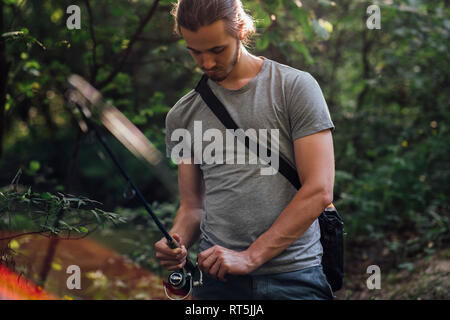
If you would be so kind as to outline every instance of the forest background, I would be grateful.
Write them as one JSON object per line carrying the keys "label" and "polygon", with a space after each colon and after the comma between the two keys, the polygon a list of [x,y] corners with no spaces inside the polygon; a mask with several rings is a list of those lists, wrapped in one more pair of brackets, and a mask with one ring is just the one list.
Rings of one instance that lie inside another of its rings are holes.
{"label": "forest background", "polygon": [[[160,235],[139,201],[129,195],[129,188],[92,134],[84,132],[79,125],[79,115],[66,102],[67,78],[74,73],[83,76],[136,125],[165,154],[165,117],[176,101],[195,86],[201,75],[183,41],[173,33],[170,0],[57,0],[0,0],[0,185],[2,189],[0,207],[0,232],[3,236],[2,262],[13,267],[57,296],[76,299],[91,298],[159,298],[160,285],[132,282],[96,267],[85,273],[86,289],[83,293],[65,290],[65,282],[56,275],[65,271],[65,263],[61,257],[48,255],[47,244],[42,243],[43,260],[52,258],[48,272],[41,272],[45,262],[30,262],[30,245],[37,239],[23,233],[35,232],[51,239],[66,231],[82,235],[79,243],[89,238],[122,255],[128,262],[156,276],[152,281],[156,283],[164,273],[155,261],[153,243]],[[449,8],[445,1],[423,1],[417,0],[351,1],[249,0],[242,3],[255,19],[258,33],[248,51],[311,73],[321,86],[335,126],[334,141],[336,165],[334,204],[345,220],[345,282],[337,297],[343,299],[446,299],[450,297],[448,276],[450,271],[449,136]],[[105,130],[105,135],[129,173],[166,226],[170,226],[178,205],[178,195],[170,194],[152,169],[136,159]],[[84,205],[88,202],[97,206],[96,222],[83,223],[59,219],[53,205],[71,202]],[[366,283],[369,265],[378,265],[381,271],[381,289],[370,290]],[[68,29],[67,22],[71,15],[66,11],[71,4],[80,7],[80,29]],[[47,211],[28,205],[27,210],[11,206],[12,200],[23,203],[33,197],[48,204]],[[379,29],[369,28],[367,7],[377,5],[381,17]],[[176,166],[165,158],[166,163],[176,177]]]}

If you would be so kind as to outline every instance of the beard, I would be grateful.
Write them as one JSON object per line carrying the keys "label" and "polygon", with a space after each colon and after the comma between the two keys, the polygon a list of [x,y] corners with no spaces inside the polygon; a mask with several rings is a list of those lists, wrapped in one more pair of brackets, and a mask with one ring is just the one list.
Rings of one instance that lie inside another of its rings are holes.
{"label": "beard", "polygon": [[[233,56],[233,59],[230,65],[229,71],[225,70],[222,73],[219,68],[217,74],[215,74],[207,77],[216,82],[221,82],[225,80],[230,74],[235,66],[238,62],[240,57],[240,40],[236,38],[236,48],[235,52]],[[213,71],[215,70],[210,70]]]}

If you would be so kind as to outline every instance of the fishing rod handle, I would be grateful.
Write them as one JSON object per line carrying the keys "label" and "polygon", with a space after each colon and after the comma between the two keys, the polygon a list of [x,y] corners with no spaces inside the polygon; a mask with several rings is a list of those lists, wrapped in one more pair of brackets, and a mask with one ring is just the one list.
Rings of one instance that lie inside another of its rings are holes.
{"label": "fishing rod handle", "polygon": [[[181,248],[181,244],[176,241],[173,237],[170,237],[170,239],[167,239],[167,243],[170,248],[172,249]],[[186,257],[186,262],[184,267],[187,271],[192,273],[194,272],[196,268],[192,262]]]}

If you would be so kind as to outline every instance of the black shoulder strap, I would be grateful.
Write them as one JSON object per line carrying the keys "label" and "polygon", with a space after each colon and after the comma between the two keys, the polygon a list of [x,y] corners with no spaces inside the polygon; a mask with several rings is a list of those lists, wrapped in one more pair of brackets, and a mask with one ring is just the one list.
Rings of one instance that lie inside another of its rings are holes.
{"label": "black shoulder strap", "polygon": [[[210,88],[207,84],[208,77],[204,74],[198,83],[195,89],[201,96],[207,105],[211,110],[227,129],[231,129],[235,130],[239,129],[239,128],[228,112],[224,106],[220,101],[214,94]],[[286,177],[297,190],[300,189],[301,185],[296,169],[291,166],[280,153],[279,162],[279,166],[278,170],[282,175]],[[245,146],[249,149],[249,139],[245,138]],[[272,151],[268,148],[268,152],[270,155]]]}

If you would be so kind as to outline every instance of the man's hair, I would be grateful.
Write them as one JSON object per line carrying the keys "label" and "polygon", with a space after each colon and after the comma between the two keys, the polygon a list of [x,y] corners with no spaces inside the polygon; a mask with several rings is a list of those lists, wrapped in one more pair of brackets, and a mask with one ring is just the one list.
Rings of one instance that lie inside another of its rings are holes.
{"label": "man's hair", "polygon": [[255,33],[255,28],[253,18],[245,12],[241,0],[179,0],[173,5],[172,14],[175,18],[175,22],[174,31],[180,36],[182,36],[180,28],[181,26],[191,31],[196,32],[200,27],[207,26],[219,20],[225,20],[225,27],[227,32],[233,37],[238,38],[239,31],[243,30],[245,37],[241,42],[246,46],[249,42],[250,36]]}

